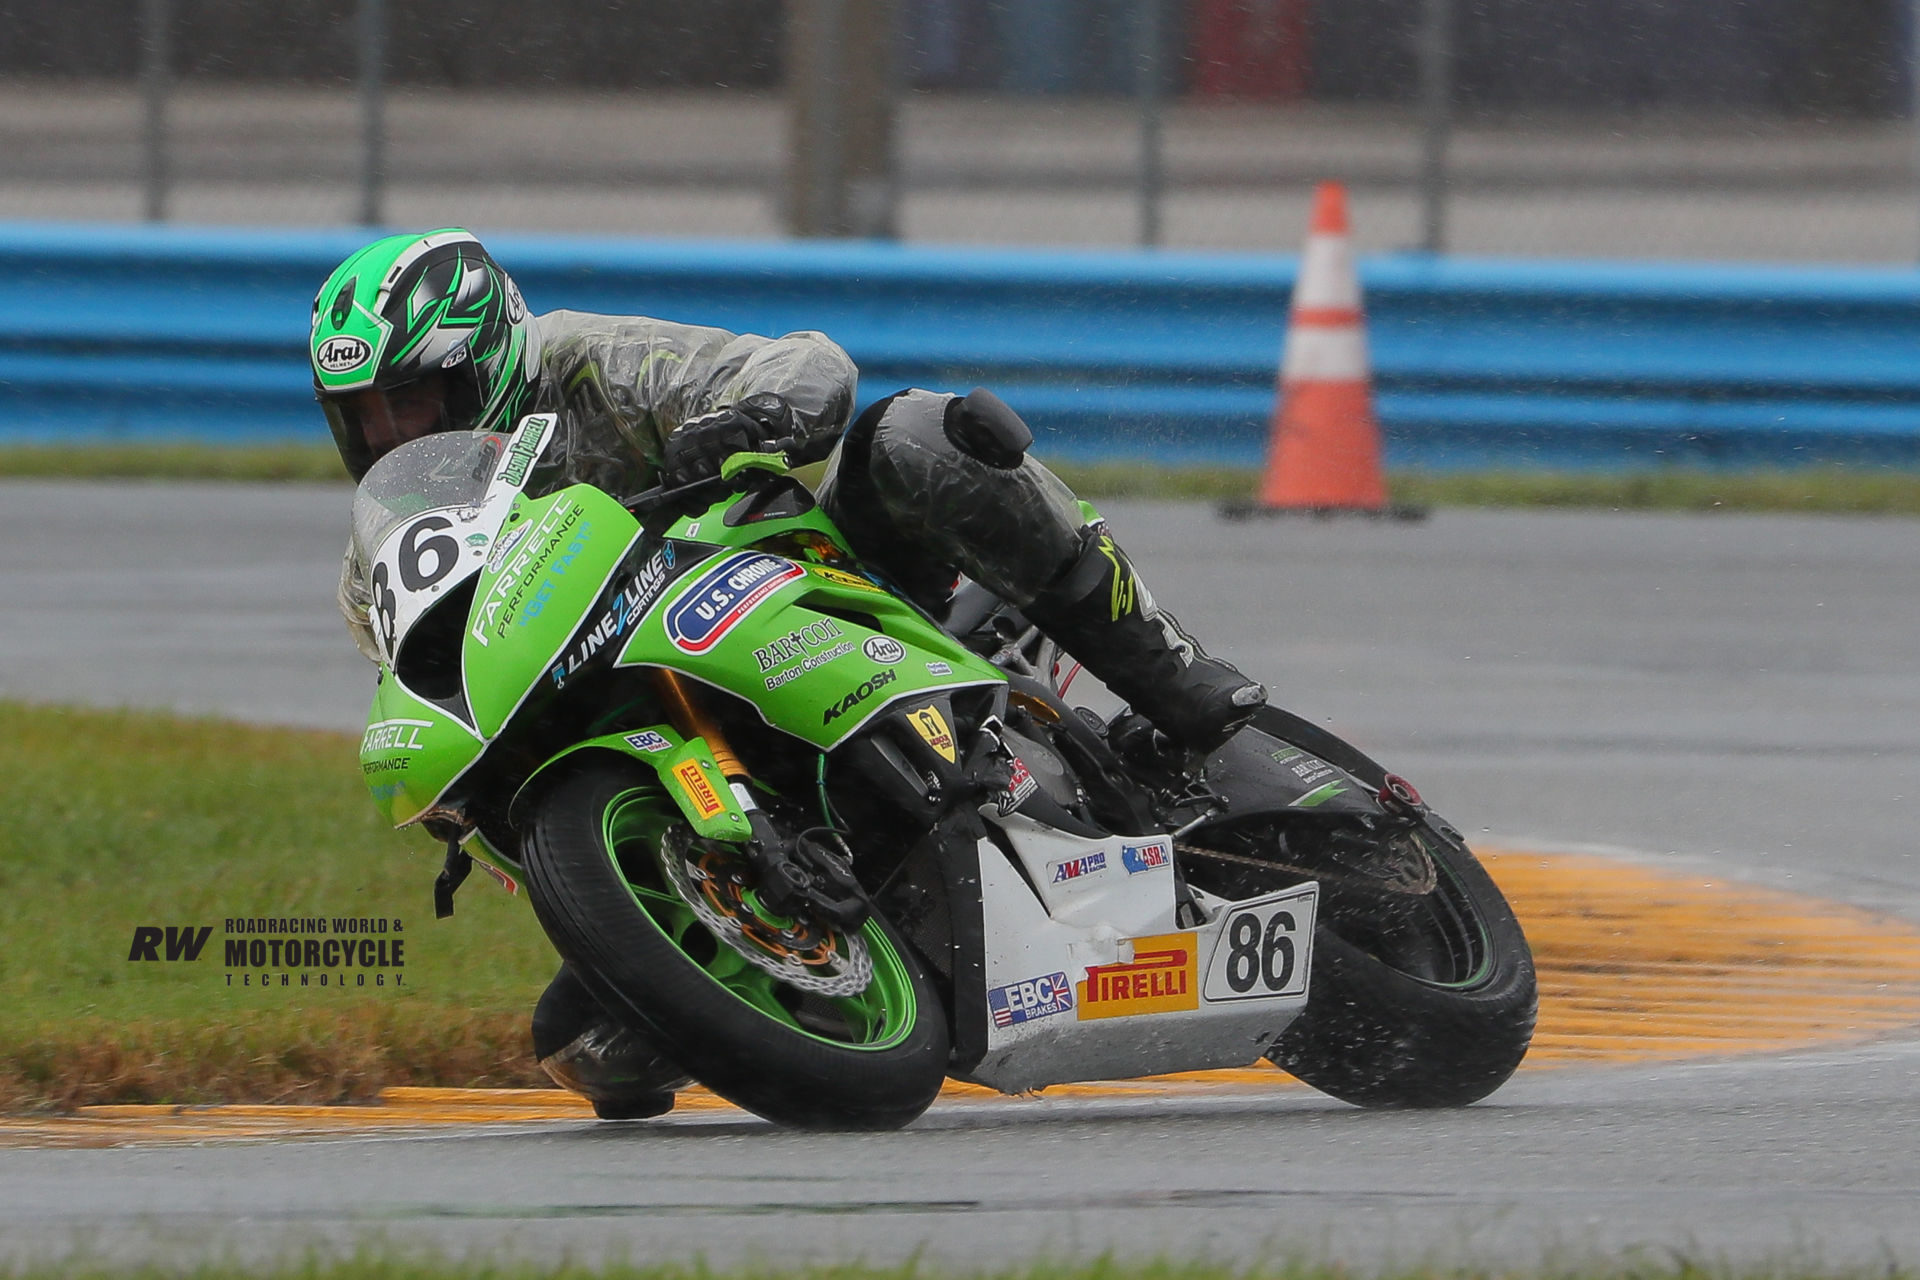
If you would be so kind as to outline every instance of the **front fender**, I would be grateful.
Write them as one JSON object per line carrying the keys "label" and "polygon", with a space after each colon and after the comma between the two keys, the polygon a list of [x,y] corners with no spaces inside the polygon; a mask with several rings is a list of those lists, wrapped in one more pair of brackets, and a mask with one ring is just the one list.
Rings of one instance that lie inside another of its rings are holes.
{"label": "front fender", "polygon": [[703,837],[735,841],[748,838],[751,830],[744,810],[722,776],[710,748],[702,738],[683,740],[669,727],[657,726],[648,729],[613,733],[577,742],[545,761],[527,777],[509,804],[508,820],[517,827],[547,784],[559,776],[558,765],[587,752],[609,752],[640,762],[656,775],[657,786],[671,797],[694,830]]}

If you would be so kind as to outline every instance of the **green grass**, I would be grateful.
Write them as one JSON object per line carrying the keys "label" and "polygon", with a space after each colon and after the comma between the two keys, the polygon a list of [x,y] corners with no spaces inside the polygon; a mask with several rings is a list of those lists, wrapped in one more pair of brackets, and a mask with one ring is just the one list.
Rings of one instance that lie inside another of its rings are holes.
{"label": "green grass", "polygon": [[[115,1102],[365,1098],[389,1083],[536,1083],[544,1080],[527,1057],[526,1017],[555,963],[523,896],[510,897],[483,874],[468,880],[453,920],[434,920],[430,890],[442,853],[424,833],[385,830],[360,784],[356,740],[345,735],[256,728],[143,713],[82,712],[0,703],[0,776],[7,779],[8,817],[0,848],[0,1108],[16,1110]],[[223,951],[227,917],[294,915],[381,917],[398,921],[407,947],[402,985],[369,988],[228,986]],[[206,949],[195,962],[130,961],[133,930],[140,925],[213,926]]]}
{"label": "green grass", "polygon": [[[1873,468],[1816,467],[1796,470],[1721,472],[1680,468],[1614,473],[1528,471],[1453,473],[1395,472],[1388,477],[1394,503],[1424,507],[1571,508],[1632,510],[1810,512],[1912,516],[1920,513],[1920,471]],[[220,446],[178,445],[0,446],[0,477],[116,478],[339,482],[347,480],[331,445]],[[1053,468],[1079,493],[1093,500],[1123,497],[1217,501],[1251,498],[1260,477],[1254,468],[1159,467],[1144,463],[1082,465],[1061,462]]]}

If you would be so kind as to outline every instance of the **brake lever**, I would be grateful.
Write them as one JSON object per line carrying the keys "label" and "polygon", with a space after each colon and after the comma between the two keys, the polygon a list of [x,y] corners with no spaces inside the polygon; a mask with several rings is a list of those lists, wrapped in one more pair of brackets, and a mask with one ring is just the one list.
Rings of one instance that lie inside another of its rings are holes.
{"label": "brake lever", "polygon": [[777,470],[783,475],[790,465],[789,455],[800,445],[795,437],[782,437],[761,451],[744,451],[730,455],[715,474],[675,487],[656,486],[624,500],[621,504],[641,521],[644,532],[659,538],[675,520],[697,508],[683,508],[683,504],[697,495],[720,486],[733,490],[746,487],[737,483],[740,477]]}

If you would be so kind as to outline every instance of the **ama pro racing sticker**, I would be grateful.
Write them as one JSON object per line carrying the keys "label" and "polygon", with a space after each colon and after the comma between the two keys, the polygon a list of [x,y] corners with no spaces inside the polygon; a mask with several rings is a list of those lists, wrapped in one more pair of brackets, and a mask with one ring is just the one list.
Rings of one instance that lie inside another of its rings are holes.
{"label": "ama pro racing sticker", "polygon": [[988,993],[988,1003],[994,1026],[1004,1028],[1069,1011],[1074,1008],[1072,985],[1064,971],[1025,980],[990,989]]}
{"label": "ama pro racing sticker", "polygon": [[783,585],[807,575],[800,565],[768,553],[746,552],[729,557],[700,578],[668,609],[665,625],[670,640],[682,653],[699,654],[709,651],[742,620]]}

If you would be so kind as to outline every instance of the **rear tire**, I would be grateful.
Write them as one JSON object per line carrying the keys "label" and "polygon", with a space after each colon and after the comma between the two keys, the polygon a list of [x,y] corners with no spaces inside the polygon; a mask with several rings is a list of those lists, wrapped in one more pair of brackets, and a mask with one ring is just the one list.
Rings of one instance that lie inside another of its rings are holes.
{"label": "rear tire", "polygon": [[652,778],[608,755],[583,762],[542,796],[526,828],[522,852],[530,899],[550,941],[611,1015],[667,1047],[677,1063],[723,1097],[775,1123],[814,1129],[890,1129],[906,1125],[930,1106],[944,1079],[949,1046],[944,1012],[921,964],[887,923],[875,915],[860,930],[873,962],[873,979],[852,997],[831,998],[799,992],[718,941],[661,876],[654,843],[681,819]]}
{"label": "rear tire", "polygon": [[1427,1108],[1465,1106],[1483,1098],[1504,1084],[1527,1053],[1535,1023],[1538,990],[1531,955],[1520,926],[1499,891],[1465,845],[1428,828],[1439,884],[1427,897],[1441,900],[1429,909],[1452,919],[1459,934],[1478,932],[1477,954],[1469,971],[1446,982],[1408,970],[1392,930],[1367,931],[1334,917],[1317,923],[1307,1008],[1282,1034],[1265,1056],[1276,1064],[1324,1093],[1365,1108]]}
{"label": "rear tire", "polygon": [[[1530,948],[1509,904],[1462,839],[1430,813],[1421,831],[1439,877],[1434,891],[1416,899],[1377,898],[1377,911],[1364,902],[1341,912],[1338,893],[1323,892],[1307,1006],[1271,1047],[1266,1058],[1315,1088],[1355,1105],[1376,1108],[1431,1108],[1469,1105],[1498,1089],[1521,1063],[1531,1042],[1537,1011],[1537,983]],[[1270,706],[1255,715],[1253,727],[1333,762],[1370,787],[1383,785],[1385,769],[1351,745],[1298,716]]]}

